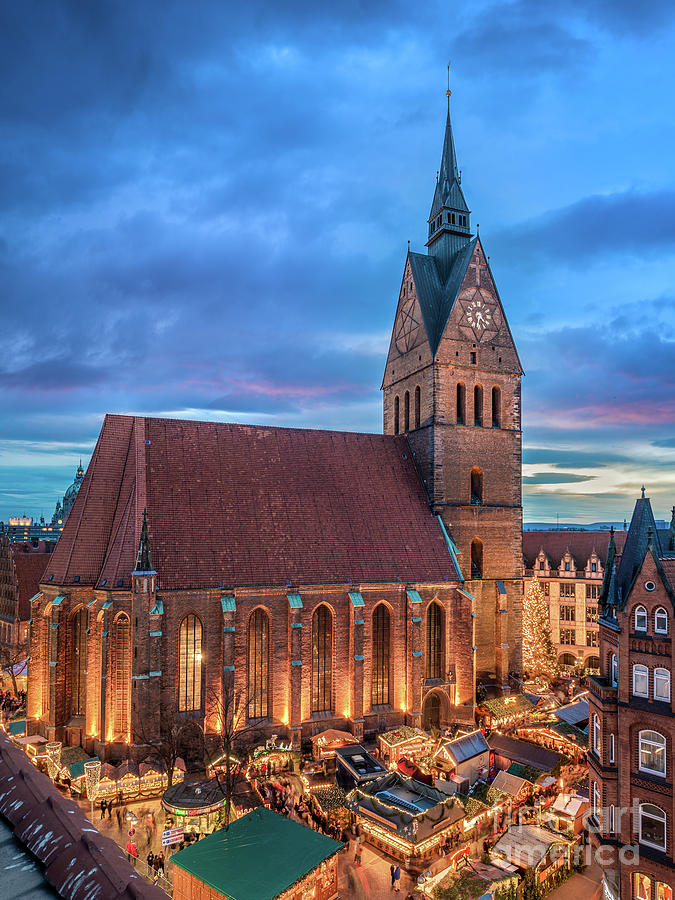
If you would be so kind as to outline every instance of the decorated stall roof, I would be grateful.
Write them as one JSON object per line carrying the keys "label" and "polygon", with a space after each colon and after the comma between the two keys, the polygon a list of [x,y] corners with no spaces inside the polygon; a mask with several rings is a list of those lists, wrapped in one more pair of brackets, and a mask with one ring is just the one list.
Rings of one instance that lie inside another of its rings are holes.
{"label": "decorated stall roof", "polygon": [[398,772],[393,772],[379,779],[354,788],[347,796],[346,805],[366,818],[381,823],[386,822],[392,831],[396,831],[412,843],[417,843],[464,818],[464,809],[458,800],[430,786],[404,776]]}
{"label": "decorated stall roof", "polygon": [[386,743],[390,746],[394,746],[415,739],[420,739],[429,740],[429,734],[415,727],[404,725],[378,735],[378,740],[382,742]]}
{"label": "decorated stall roof", "polygon": [[527,780],[502,770],[498,772],[491,786],[493,788],[508,796],[515,798],[524,790],[528,788],[528,784]]}
{"label": "decorated stall roof", "polygon": [[480,706],[495,720],[500,720],[528,713],[535,709],[535,704],[524,694],[513,694],[481,701]]}
{"label": "decorated stall roof", "polygon": [[561,760],[561,756],[555,752],[547,750],[531,742],[519,740],[500,734],[492,734],[488,739],[489,747],[495,754],[526,766],[532,766],[543,772],[548,772],[555,768]]}
{"label": "decorated stall roof", "polygon": [[529,825],[511,825],[494,846],[493,853],[504,858],[513,864],[525,869],[530,868],[537,868],[546,857],[550,849],[555,845],[571,845],[573,842],[565,838],[565,836],[541,826]]}
{"label": "decorated stall roof", "polygon": [[173,864],[231,900],[271,900],[278,897],[342,849],[344,844],[299,824],[264,807],[259,807],[246,815],[232,822],[227,830],[222,829],[207,836],[176,854],[172,859]]}
{"label": "decorated stall roof", "polygon": [[455,739],[445,744],[445,749],[452,757],[457,765],[489,751],[489,747],[481,731],[477,730]]}
{"label": "decorated stall roof", "polygon": [[582,699],[554,710],[554,715],[561,721],[578,727],[585,724],[587,726],[589,718],[589,703],[587,699]]}

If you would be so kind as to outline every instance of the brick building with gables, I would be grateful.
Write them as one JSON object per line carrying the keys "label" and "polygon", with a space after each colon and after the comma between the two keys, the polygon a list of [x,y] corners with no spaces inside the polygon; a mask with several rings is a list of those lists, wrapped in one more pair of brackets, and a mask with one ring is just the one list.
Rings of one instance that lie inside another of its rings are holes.
{"label": "brick building with gables", "polygon": [[600,605],[600,675],[589,678],[589,782],[592,820],[595,825],[594,844],[603,848],[604,896],[611,900],[626,898],[637,900],[672,900],[675,881],[675,797],[672,785],[675,768],[675,710],[672,688],[672,675],[675,662],[673,631],[675,616],[675,514],[669,531],[657,531],[650,502],[644,495],[637,501],[622,552],[610,540]]}
{"label": "brick building with gables", "polygon": [[168,721],[200,726],[207,740],[219,730],[224,695],[242,697],[245,720],[263,730],[299,739],[326,728],[348,728],[358,736],[404,723],[425,727],[473,721],[476,676],[501,680],[520,668],[520,610],[522,605],[520,363],[481,243],[472,236],[458,172],[449,108],[440,171],[429,220],[428,255],[408,253],[384,377],[384,435],[360,434],[109,415],[33,605],[28,710],[32,729],[106,757],[141,756]]}

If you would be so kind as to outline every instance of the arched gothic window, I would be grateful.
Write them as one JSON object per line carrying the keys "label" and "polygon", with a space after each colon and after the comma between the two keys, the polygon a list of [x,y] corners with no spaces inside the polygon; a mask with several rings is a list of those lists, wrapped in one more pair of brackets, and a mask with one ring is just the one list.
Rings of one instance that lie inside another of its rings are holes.
{"label": "arched gothic window", "polygon": [[634,625],[635,631],[647,631],[647,612],[644,606],[641,605],[636,607],[634,617]]}
{"label": "arched gothic window", "polygon": [[476,385],[474,388],[474,424],[477,428],[483,425],[483,389],[481,385]]}
{"label": "arched gothic window", "polygon": [[382,705],[389,704],[390,656],[390,612],[384,603],[380,603],[374,609],[372,623],[372,680],[371,699],[372,705]]}
{"label": "arched gothic window", "polygon": [[408,391],[406,391],[404,397],[404,431],[407,433],[410,429],[410,395]]}
{"label": "arched gothic window", "polygon": [[188,614],[181,623],[179,633],[179,702],[178,707],[180,711],[201,710],[202,654],[202,624],[199,618],[193,614]]}
{"label": "arched gothic window", "polygon": [[659,634],[668,634],[668,612],[662,607],[658,607],[655,612],[655,632]]}
{"label": "arched gothic window", "polygon": [[332,710],[332,618],[329,608],[321,604],[315,611],[312,620],[312,712],[327,711]]}
{"label": "arched gothic window", "polygon": [[480,467],[475,467],[471,470],[470,489],[470,497],[471,505],[482,505],[483,501],[483,473]]}
{"label": "arched gothic window", "polygon": [[471,578],[483,579],[483,544],[481,540],[476,537],[471,544]]}
{"label": "arched gothic window", "polygon": [[268,705],[269,673],[269,617],[263,609],[258,608],[250,615],[248,633],[248,692],[249,702],[248,715],[250,719],[263,718],[269,716]]}
{"label": "arched gothic window", "polygon": [[414,422],[414,427],[419,429],[421,420],[421,390],[418,385],[415,389],[415,399]]}
{"label": "arched gothic window", "polygon": [[114,655],[115,693],[113,724],[115,735],[127,736],[130,728],[131,678],[131,632],[129,616],[122,612],[114,624]]}
{"label": "arched gothic window", "polygon": [[398,395],[396,395],[394,399],[394,433],[399,435],[400,431],[400,413],[399,408],[400,404]]}
{"label": "arched gothic window", "polygon": [[426,658],[425,675],[426,679],[442,679],[444,672],[444,611],[438,602],[434,601],[429,605],[427,612],[426,643]]}
{"label": "arched gothic window", "polygon": [[460,382],[457,384],[456,395],[456,423],[460,425],[465,425],[465,416],[466,392],[464,383]]}
{"label": "arched gothic window", "polygon": [[497,386],[492,387],[492,428],[501,428],[501,389]]}
{"label": "arched gothic window", "polygon": [[74,615],[71,620],[71,717],[86,716],[86,679],[87,657],[87,611],[83,606]]}

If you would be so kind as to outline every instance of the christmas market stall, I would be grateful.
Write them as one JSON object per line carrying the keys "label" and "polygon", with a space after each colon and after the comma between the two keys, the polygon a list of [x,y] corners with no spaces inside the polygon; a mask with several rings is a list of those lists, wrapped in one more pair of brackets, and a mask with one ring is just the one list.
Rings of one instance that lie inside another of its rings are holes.
{"label": "christmas market stall", "polygon": [[437,889],[449,895],[452,890],[454,897],[478,898],[482,900],[492,900],[496,891],[505,891],[511,887],[515,890],[520,880],[515,867],[507,863],[500,865],[485,863],[476,859],[459,869],[449,867],[434,875],[430,874],[419,882],[417,889],[425,900],[434,900],[438,896]]}
{"label": "christmas market stall", "polygon": [[338,785],[347,791],[356,786],[363,785],[379,778],[387,773],[386,767],[372,756],[363,746],[358,744],[340,748],[335,751],[336,767],[336,781]]}
{"label": "christmas market stall", "polygon": [[379,735],[377,739],[380,756],[388,764],[396,764],[402,756],[414,761],[418,757],[425,754],[433,743],[429,735],[420,729],[404,725]]}
{"label": "christmas market stall", "polygon": [[493,729],[503,728],[517,725],[526,721],[531,717],[535,709],[535,704],[529,696],[522,694],[510,694],[481,701],[476,710],[477,721],[487,727]]}
{"label": "christmas market stall", "polygon": [[488,743],[492,752],[492,763],[491,767],[497,770],[503,769],[508,770],[513,762],[539,770],[540,774],[549,773],[557,769],[563,760],[562,756],[557,753],[543,748],[536,744],[496,733],[489,736]]}
{"label": "christmas market stall", "polygon": [[358,739],[351,733],[335,729],[327,729],[315,735],[311,738],[312,746],[312,754],[315,759],[329,759],[335,757],[335,751],[342,747],[358,744]]}
{"label": "christmas market stall", "polygon": [[459,779],[467,779],[471,786],[478,778],[485,777],[489,771],[490,749],[481,731],[477,730],[451,740],[442,740],[432,752],[429,761],[430,771],[438,777],[449,779],[456,775]]}
{"label": "christmas market stall", "polygon": [[93,760],[98,760],[98,757],[92,757],[80,746],[62,748],[59,761],[57,777],[64,784],[69,785],[72,793],[85,796],[85,774],[84,763]]}
{"label": "christmas market stall", "polygon": [[[286,772],[293,772],[295,768],[295,761],[300,758],[294,749],[291,741],[279,741],[277,735],[273,735],[265,744],[258,747],[253,752],[249,770],[249,777],[265,777]],[[218,761],[221,765],[224,772],[224,762]]]}
{"label": "christmas market stall", "polygon": [[173,900],[201,900],[206,897],[216,900],[221,897],[242,900],[335,900],[338,896],[338,855],[345,845],[261,806],[231,823],[227,830],[221,829],[173,855]]}
{"label": "christmas market stall", "polygon": [[464,809],[459,800],[430,786],[405,777],[398,772],[392,772],[376,780],[355,788],[347,795],[346,804],[355,816],[367,841],[403,863],[409,868],[420,871],[427,867],[428,862],[445,842],[461,834]]}
{"label": "christmas market stall", "polygon": [[39,760],[46,760],[46,751],[47,739],[39,735],[32,734],[21,737],[14,738],[14,743],[22,748],[30,759],[36,764]]}
{"label": "christmas market stall", "polygon": [[496,860],[505,860],[515,866],[524,874],[530,869],[534,870],[535,876],[538,884],[544,886],[550,885],[559,869],[570,869],[572,862],[572,851],[575,841],[556,831],[541,826],[529,825],[510,825],[497,842],[491,852],[491,856]]}
{"label": "christmas market stall", "polygon": [[583,832],[585,825],[585,818],[590,806],[589,799],[576,794],[572,794],[561,792],[547,812],[547,819],[551,820],[556,830],[568,832],[578,836]]}
{"label": "christmas market stall", "polygon": [[226,799],[222,788],[216,778],[197,782],[179,782],[166,789],[162,797],[162,806],[174,821],[177,827],[183,827],[186,833],[208,834],[219,827],[223,818]]}

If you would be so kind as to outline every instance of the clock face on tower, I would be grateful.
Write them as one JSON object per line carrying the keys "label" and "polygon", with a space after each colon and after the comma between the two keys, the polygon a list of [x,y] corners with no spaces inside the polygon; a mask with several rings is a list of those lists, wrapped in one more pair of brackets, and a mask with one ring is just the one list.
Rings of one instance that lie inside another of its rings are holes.
{"label": "clock face on tower", "polygon": [[419,339],[421,323],[421,315],[415,296],[409,296],[401,306],[395,328],[395,343],[398,351],[402,354],[415,347]]}
{"label": "clock face on tower", "polygon": [[463,293],[460,298],[463,304],[464,314],[460,324],[468,326],[472,329],[475,338],[478,342],[488,333],[493,336],[498,329],[495,319],[497,305],[493,297],[486,291],[480,288],[475,288]]}

